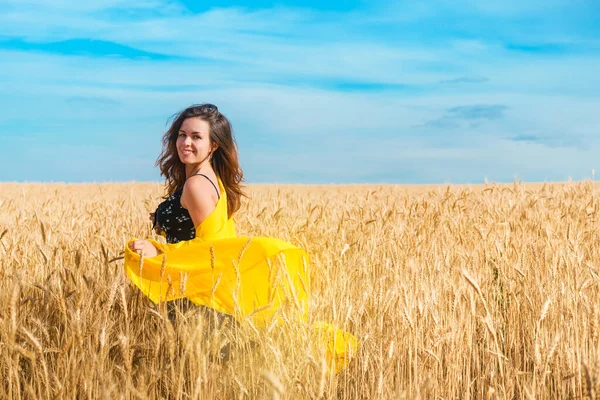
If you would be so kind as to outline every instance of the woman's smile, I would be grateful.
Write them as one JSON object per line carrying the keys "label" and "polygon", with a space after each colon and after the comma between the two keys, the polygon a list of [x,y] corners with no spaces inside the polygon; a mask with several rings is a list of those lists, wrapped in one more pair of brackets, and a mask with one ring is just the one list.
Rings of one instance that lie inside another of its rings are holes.
{"label": "woman's smile", "polygon": [[180,150],[181,155],[185,157],[186,156],[192,155],[195,153],[190,149],[184,149]]}

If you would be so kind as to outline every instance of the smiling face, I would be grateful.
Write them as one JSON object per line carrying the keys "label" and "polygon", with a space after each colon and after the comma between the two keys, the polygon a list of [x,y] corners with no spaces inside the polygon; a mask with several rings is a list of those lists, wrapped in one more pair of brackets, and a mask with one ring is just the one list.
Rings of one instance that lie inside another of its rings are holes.
{"label": "smiling face", "polygon": [[184,120],[178,133],[176,144],[178,154],[180,161],[188,167],[194,167],[200,164],[207,159],[211,151],[210,131],[210,127],[209,123],[202,119],[197,117],[192,117]]}

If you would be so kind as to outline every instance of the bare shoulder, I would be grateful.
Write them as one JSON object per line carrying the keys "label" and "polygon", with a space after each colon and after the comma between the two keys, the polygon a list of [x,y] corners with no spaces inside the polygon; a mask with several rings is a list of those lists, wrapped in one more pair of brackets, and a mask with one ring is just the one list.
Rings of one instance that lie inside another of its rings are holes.
{"label": "bare shoulder", "polygon": [[188,206],[193,204],[198,205],[214,205],[217,199],[213,199],[215,191],[213,185],[209,180],[202,176],[196,175],[198,176],[189,177],[184,186],[181,200],[184,207],[189,208]]}

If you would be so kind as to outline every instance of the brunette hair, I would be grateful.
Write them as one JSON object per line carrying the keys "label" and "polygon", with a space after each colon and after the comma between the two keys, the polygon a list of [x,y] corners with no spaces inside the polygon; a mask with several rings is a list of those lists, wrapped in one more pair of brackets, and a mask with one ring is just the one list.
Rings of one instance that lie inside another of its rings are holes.
{"label": "brunette hair", "polygon": [[237,147],[229,120],[221,113],[215,105],[209,104],[200,104],[191,106],[172,116],[173,122],[162,138],[163,147],[155,165],[160,168],[161,175],[165,177],[167,197],[183,186],[186,180],[185,171],[185,166],[179,158],[176,146],[177,137],[183,121],[189,118],[199,118],[207,122],[210,128],[210,143],[218,146],[212,153],[210,163],[217,176],[222,180],[227,196],[228,216],[231,217],[241,206],[241,197],[246,195],[242,192],[243,171],[239,165]]}

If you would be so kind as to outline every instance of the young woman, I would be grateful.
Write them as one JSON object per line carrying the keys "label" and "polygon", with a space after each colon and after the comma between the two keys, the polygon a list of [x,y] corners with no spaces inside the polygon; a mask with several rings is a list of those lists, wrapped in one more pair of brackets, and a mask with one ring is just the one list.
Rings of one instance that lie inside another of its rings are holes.
{"label": "young woman", "polygon": [[[258,327],[266,326],[282,306],[294,306],[301,317],[307,315],[309,282],[307,255],[303,250],[281,240],[265,237],[237,237],[232,215],[239,209],[243,192],[240,186],[243,177],[229,121],[213,104],[203,104],[189,107],[178,114],[163,138],[163,150],[156,162],[166,180],[168,197],[151,215],[155,230],[166,237],[166,245],[153,240],[130,240],[125,247],[125,270],[130,280],[155,303],[185,298],[197,305],[202,305],[233,316],[238,321],[249,319]],[[356,350],[356,339],[326,324],[319,324],[330,334],[329,357],[337,369],[346,365],[350,353]]]}

